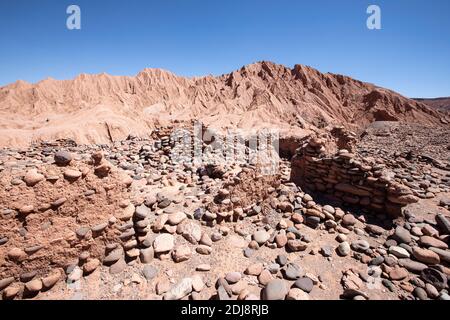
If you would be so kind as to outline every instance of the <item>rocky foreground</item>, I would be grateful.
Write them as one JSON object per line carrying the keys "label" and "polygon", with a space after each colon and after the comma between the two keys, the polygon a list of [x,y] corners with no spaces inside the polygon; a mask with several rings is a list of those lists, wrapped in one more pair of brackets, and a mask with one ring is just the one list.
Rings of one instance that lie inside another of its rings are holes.
{"label": "rocky foreground", "polygon": [[[69,140],[36,144],[21,150],[6,148],[0,151],[0,289],[2,299],[218,299],[222,300],[395,299],[450,299],[448,288],[450,257],[450,177],[448,128],[434,132],[384,123],[379,123],[358,135],[339,128],[298,141],[298,148],[293,159],[279,159],[277,172],[265,175],[258,164],[201,165],[173,163],[170,153],[176,147],[170,138],[171,128],[157,129],[149,139],[130,138],[110,145],[79,145]],[[387,206],[388,202],[396,208],[392,212]]]}

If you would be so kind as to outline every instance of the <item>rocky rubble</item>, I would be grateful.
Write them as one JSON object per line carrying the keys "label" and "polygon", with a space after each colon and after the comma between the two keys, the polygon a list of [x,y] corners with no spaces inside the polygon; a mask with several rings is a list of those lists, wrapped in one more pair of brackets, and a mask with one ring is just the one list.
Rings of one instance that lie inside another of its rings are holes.
{"label": "rocky rubble", "polygon": [[[325,147],[334,144],[325,138],[314,137],[300,147],[292,161],[292,172],[291,179],[306,190],[319,192],[325,195],[331,201],[368,208],[373,211],[385,212],[397,218],[401,213],[401,208],[408,204],[417,202],[418,200],[409,187],[393,180],[383,164],[376,163],[351,152],[346,149],[339,149],[333,153],[328,153]],[[334,150],[342,142],[338,141]]]}
{"label": "rocky rubble", "polygon": [[[109,145],[79,146],[70,141],[39,144],[23,150],[4,149],[0,153],[0,211],[0,288],[2,299],[64,297],[82,284],[87,286],[82,292],[89,297],[118,298],[254,300],[259,299],[283,300],[334,299],[448,299],[450,212],[435,199],[449,193],[443,184],[433,197],[420,197],[415,191],[387,171],[392,167],[358,157],[354,143],[357,137],[339,129],[340,143],[328,143],[326,139],[314,138],[304,142],[293,160],[281,159],[276,173],[267,176],[258,164],[238,163],[233,164],[174,162],[171,154],[177,147],[171,135],[173,128],[165,127],[154,132],[149,140],[132,138]],[[423,212],[422,201],[436,201],[434,213]],[[90,282],[102,290],[88,290]],[[388,205],[396,206],[394,218]],[[202,141],[202,149],[210,145]]]}

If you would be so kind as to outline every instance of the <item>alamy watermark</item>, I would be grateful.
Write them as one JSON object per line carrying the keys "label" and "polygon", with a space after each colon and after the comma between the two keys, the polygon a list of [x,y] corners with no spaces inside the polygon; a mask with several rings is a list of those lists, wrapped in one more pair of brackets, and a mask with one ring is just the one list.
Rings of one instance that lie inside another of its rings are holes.
{"label": "alamy watermark", "polygon": [[68,16],[66,21],[66,25],[69,30],[80,30],[81,28],[81,10],[79,6],[77,5],[71,5],[67,7],[66,12],[69,16]]}
{"label": "alamy watermark", "polygon": [[277,173],[279,168],[279,131],[276,129],[245,130],[235,129],[227,129],[224,133],[220,133],[210,128],[206,128],[199,122],[195,122],[192,130],[181,128],[175,129],[171,134],[170,138],[172,145],[170,156],[172,163],[176,165],[192,164],[193,165],[222,165],[226,166],[247,164],[257,166],[261,173],[268,175]]}
{"label": "alamy watermark", "polygon": [[381,8],[377,5],[370,5],[367,9],[366,13],[370,15],[367,19],[366,24],[368,29],[371,30],[381,30]]}

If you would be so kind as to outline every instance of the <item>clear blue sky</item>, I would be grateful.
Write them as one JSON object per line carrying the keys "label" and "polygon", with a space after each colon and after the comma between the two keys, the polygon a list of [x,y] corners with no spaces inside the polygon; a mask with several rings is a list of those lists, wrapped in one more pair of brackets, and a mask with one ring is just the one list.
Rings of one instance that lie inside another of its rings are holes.
{"label": "clear blue sky", "polygon": [[[322,71],[345,74],[358,79],[393,89],[409,97],[427,97],[450,96],[450,0],[371,0],[318,0],[312,1],[290,0],[141,0],[112,1],[90,0],[0,0],[0,86],[20,79],[35,82],[45,78],[70,79],[81,73],[98,73],[105,72],[116,75],[134,75],[146,67],[164,68],[185,76],[227,73],[255,61],[268,60],[292,67],[296,63],[309,65]],[[366,10],[369,4],[378,4],[382,11],[382,30],[371,31],[366,28]],[[69,31],[66,27],[66,7],[74,3],[81,7],[82,30]]]}

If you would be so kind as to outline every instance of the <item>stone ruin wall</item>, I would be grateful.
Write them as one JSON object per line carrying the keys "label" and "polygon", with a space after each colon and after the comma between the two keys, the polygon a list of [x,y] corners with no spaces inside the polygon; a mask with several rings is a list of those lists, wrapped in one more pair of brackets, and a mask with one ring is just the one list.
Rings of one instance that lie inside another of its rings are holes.
{"label": "stone ruin wall", "polygon": [[376,163],[375,159],[364,159],[355,153],[354,142],[354,136],[340,128],[331,131],[331,135],[311,138],[298,149],[292,160],[291,180],[301,187],[305,191],[322,195],[326,198],[339,203],[365,208],[372,212],[385,213],[394,218],[402,216],[402,208],[408,204],[417,202],[418,198],[414,196],[410,188],[393,180],[390,173],[383,164]]}

